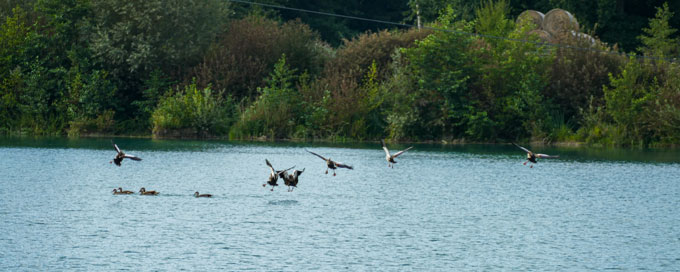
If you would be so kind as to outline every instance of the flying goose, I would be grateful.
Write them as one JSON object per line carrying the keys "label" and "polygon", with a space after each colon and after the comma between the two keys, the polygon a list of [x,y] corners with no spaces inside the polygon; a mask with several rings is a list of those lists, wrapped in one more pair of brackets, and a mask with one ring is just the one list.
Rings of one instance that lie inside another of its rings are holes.
{"label": "flying goose", "polygon": [[271,172],[268,179],[267,183],[266,183],[261,186],[266,187],[267,185],[271,185],[272,187],[273,188],[269,191],[273,191],[274,187],[279,185],[277,183],[279,175],[282,172],[284,172],[291,169],[295,167],[296,166],[280,171],[276,171],[268,160],[269,159],[265,159],[266,163],[270,168]]}
{"label": "flying goose", "polygon": [[315,153],[308,150],[305,150],[308,152],[326,161],[327,167],[325,174],[328,174],[328,170],[329,168],[333,170],[333,176],[337,176],[336,175],[335,171],[337,167],[344,168],[346,168],[352,170],[353,168],[352,166],[337,162],[334,161],[329,158],[326,158],[320,155]]}
{"label": "flying goose", "polygon": [[412,146],[411,146],[407,148],[392,155],[390,153],[388,149],[385,144],[384,140],[381,140],[383,150],[384,150],[386,154],[385,158],[388,162],[388,167],[393,167],[394,164],[397,163],[394,159],[405,152],[414,147]]}
{"label": "flying goose", "polygon": [[304,168],[302,171],[298,170],[296,170],[291,174],[289,175],[286,170],[280,173],[280,177],[284,179],[284,184],[289,187],[287,192],[292,192],[294,187],[295,188],[296,188],[298,183],[298,178],[305,170]]}
{"label": "flying goose", "polygon": [[197,198],[201,197],[205,197],[209,198],[213,196],[210,194],[199,194],[199,193],[197,190],[194,194],[195,197]]}
{"label": "flying goose", "polygon": [[142,187],[139,192],[140,192],[140,195],[158,195],[159,193],[160,192],[154,191],[145,191],[147,190],[143,187]]}
{"label": "flying goose", "polygon": [[[522,164],[526,166],[527,162],[537,163],[537,158],[559,158],[559,156],[553,156],[545,154],[536,154],[529,150],[525,148],[514,143],[511,143],[514,145],[526,152],[527,152],[527,161],[526,161]],[[533,165],[531,165],[530,168],[533,168]]]}
{"label": "flying goose", "polygon": [[141,161],[142,159],[133,155],[127,154],[126,154],[122,151],[119,148],[116,144],[111,141],[114,147],[117,152],[117,154],[115,157],[110,163],[114,163],[118,166],[120,167],[122,162],[124,158],[128,158],[137,161]]}

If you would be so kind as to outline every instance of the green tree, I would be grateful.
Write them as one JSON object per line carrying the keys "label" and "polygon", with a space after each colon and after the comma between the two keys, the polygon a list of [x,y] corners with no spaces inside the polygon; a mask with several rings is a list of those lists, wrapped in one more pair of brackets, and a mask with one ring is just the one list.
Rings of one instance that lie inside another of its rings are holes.
{"label": "green tree", "polygon": [[483,1],[481,6],[475,10],[476,18],[475,22],[476,26],[475,27],[478,33],[486,35],[490,35],[504,37],[513,29],[514,25],[513,20],[508,19],[509,5],[505,0],[499,0],[495,1],[491,0]]}
{"label": "green tree", "polygon": [[431,139],[442,137],[460,136],[461,127],[464,122],[464,115],[469,112],[467,105],[471,105],[467,89],[470,78],[474,73],[473,68],[469,65],[470,59],[467,50],[476,39],[471,36],[460,33],[463,32],[471,32],[473,24],[463,21],[456,21],[453,9],[449,7],[446,13],[439,18],[436,27],[454,30],[453,32],[436,32],[421,41],[416,42],[416,47],[404,50],[405,55],[417,84],[418,101],[416,114],[421,123],[418,129],[420,135],[410,135],[408,136],[423,139]]}
{"label": "green tree", "polygon": [[291,69],[286,61],[286,55],[284,54],[275,65],[267,81],[267,86],[263,88],[257,88],[260,95],[243,113],[237,124],[233,127],[230,133],[230,137],[235,138],[257,137],[262,136],[269,136],[274,139],[288,137],[293,134],[296,127],[300,122],[302,114],[302,107],[300,95],[293,84],[296,80],[295,69]]}
{"label": "green tree", "polygon": [[638,36],[638,38],[644,46],[637,49],[645,55],[660,58],[680,56],[680,39],[671,37],[678,30],[671,27],[670,28],[669,21],[673,14],[669,9],[668,3],[664,3],[662,7],[657,8],[656,17],[649,20],[649,27],[642,29],[645,34]]}
{"label": "green tree", "polygon": [[19,9],[15,9],[15,16],[8,19],[7,24],[3,24],[3,40],[9,51],[7,51],[0,72],[4,78],[11,79],[11,85],[4,84],[3,96],[16,105],[7,111],[14,111],[14,121],[10,122],[19,130],[27,129],[37,134],[48,133],[59,133],[68,121],[64,100],[68,82],[66,75],[72,64],[68,55],[70,51],[77,51],[83,48],[82,42],[79,38],[79,33],[87,24],[84,19],[88,14],[89,6],[87,1],[79,0],[58,1],[54,0],[40,0],[35,2],[33,17],[28,16]]}
{"label": "green tree", "polygon": [[[152,0],[146,1],[107,0],[91,0],[93,14],[90,19],[93,27],[88,30],[84,36],[92,53],[95,65],[107,71],[118,90],[116,97],[120,106],[118,119],[132,119],[148,114],[134,102],[145,99],[145,83],[153,79],[154,73],[159,71],[171,81],[182,81],[190,69],[201,61],[203,55],[209,46],[224,29],[230,10],[228,1],[213,0],[201,1],[197,0],[177,1]],[[129,125],[133,127],[147,127],[146,119],[137,119],[141,124]]]}
{"label": "green tree", "polygon": [[643,141],[648,139],[648,133],[645,129],[647,121],[644,117],[648,110],[649,103],[655,99],[655,91],[659,86],[658,79],[652,74],[650,69],[646,69],[638,60],[631,58],[619,76],[610,75],[611,87],[604,87],[604,96],[606,103],[606,112],[612,117],[616,124],[623,132],[626,139],[638,141]]}
{"label": "green tree", "polygon": [[241,19],[231,21],[226,31],[210,48],[203,57],[203,61],[197,66],[193,68],[191,75],[196,78],[198,86],[205,86],[210,85],[219,90],[225,90],[238,99],[254,99],[257,94],[257,88],[265,86],[265,79],[283,53],[286,55],[286,62],[294,69],[302,73],[306,71],[315,76],[319,74],[330,50],[319,39],[318,33],[299,21],[291,21],[284,23],[258,16],[249,16]]}
{"label": "green tree", "polygon": [[0,121],[2,125],[0,129],[9,130],[18,125],[17,121],[21,115],[20,106],[21,87],[23,83],[23,75],[21,67],[17,67],[27,58],[26,51],[28,47],[35,35],[27,20],[27,14],[22,8],[18,7],[12,9],[12,15],[6,18],[0,28]]}

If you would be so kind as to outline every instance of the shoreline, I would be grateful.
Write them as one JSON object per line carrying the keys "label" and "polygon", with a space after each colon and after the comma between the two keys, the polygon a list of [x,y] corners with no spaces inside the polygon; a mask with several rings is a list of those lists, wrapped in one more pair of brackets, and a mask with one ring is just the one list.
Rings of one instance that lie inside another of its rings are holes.
{"label": "shoreline", "polygon": [[[145,139],[174,140],[195,140],[218,141],[268,142],[284,142],[301,143],[305,142],[314,143],[379,143],[379,140],[362,140],[343,138],[278,138],[274,139],[266,136],[235,139],[231,139],[227,136],[190,136],[186,135],[174,136],[158,136],[151,134],[117,134],[95,133],[87,133],[76,136],[60,135],[17,135],[5,134],[4,137],[11,138],[70,138],[74,139],[81,138],[122,138]],[[654,144],[647,146],[622,146],[608,145],[597,143],[590,143],[575,141],[563,141],[547,142],[536,140],[531,141],[517,141],[516,143],[534,146],[572,148],[593,148],[602,149],[613,148],[636,149],[658,149],[663,148],[680,149],[680,145],[674,144]],[[439,140],[430,140],[420,141],[402,140],[398,141],[386,140],[387,143],[408,144],[429,144],[448,145],[452,146],[459,145],[510,145],[513,141],[484,142],[470,141],[463,139],[441,139]]]}
{"label": "shoreline", "polygon": [[[373,140],[361,140],[341,137],[315,138],[273,138],[266,136],[243,138],[231,138],[227,135],[223,136],[217,136],[207,135],[199,136],[194,134],[184,133],[168,133],[162,136],[151,134],[121,134],[99,133],[82,133],[78,135],[57,134],[47,135],[17,134],[13,134],[9,133],[2,136],[12,138],[71,138],[75,139],[80,138],[124,138],[147,139],[172,140],[202,140],[233,141],[256,142],[287,142],[300,143],[304,142],[315,143],[379,143],[379,139]],[[653,143],[646,146],[636,145],[610,145],[602,143],[590,143],[578,141],[561,141],[547,142],[540,140],[522,140],[515,143],[544,147],[581,148],[594,148],[601,149],[614,148],[637,149],[659,149],[663,148],[680,149],[680,144],[673,143],[669,144]],[[386,140],[386,142],[395,144],[428,144],[449,145],[453,146],[458,145],[509,145],[514,141],[503,141],[489,142],[469,141],[465,139],[439,139],[437,140],[424,140],[420,141],[406,140]]]}

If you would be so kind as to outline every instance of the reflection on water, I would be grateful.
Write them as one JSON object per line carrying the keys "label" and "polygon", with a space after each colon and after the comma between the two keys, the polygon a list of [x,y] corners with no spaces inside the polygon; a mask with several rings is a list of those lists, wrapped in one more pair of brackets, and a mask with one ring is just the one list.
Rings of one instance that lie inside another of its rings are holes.
{"label": "reflection on water", "polygon": [[269,201],[268,204],[271,205],[294,205],[298,204],[298,201],[294,200],[278,200],[274,201]]}
{"label": "reflection on water", "polygon": [[[317,147],[326,148],[371,149],[381,148],[380,143],[314,143],[292,142],[254,142],[215,140],[181,140],[122,138],[77,138],[55,137],[0,137],[0,147],[51,148],[61,149],[66,148],[104,150],[112,148],[111,141],[115,141],[123,150],[162,151],[193,152],[221,152],[225,149],[242,146],[254,148],[261,147],[297,148],[304,148],[313,149]],[[524,145],[536,153],[559,154],[562,159],[578,161],[620,161],[641,162],[680,163],[680,149],[656,148],[611,148],[575,147],[534,146]],[[388,144],[391,150],[400,150],[412,145],[416,150],[437,153],[441,152],[448,153],[453,152],[474,154],[482,156],[503,154],[514,155],[521,151],[509,144],[502,145],[484,144],[450,145],[440,144]]]}
{"label": "reflection on water", "polygon": [[[388,168],[379,143],[345,144],[272,143],[161,140],[118,138],[114,140],[122,149],[145,159],[140,162],[125,160],[120,168],[108,163],[115,155],[109,139],[25,138],[0,138],[0,219],[0,271],[41,270],[199,270],[603,270],[607,269],[668,271],[680,270],[680,185],[680,151],[531,147],[535,152],[560,155],[560,159],[540,161],[534,168],[522,167],[525,154],[512,145],[418,145],[398,159],[394,169]],[[283,182],[272,192],[262,186],[270,172],[263,160],[268,159],[278,168],[307,168],[295,192],[287,192]],[[326,164],[303,150],[307,148],[355,166],[355,170],[339,169],[336,176],[324,174]],[[113,195],[111,190],[119,187],[136,192],[142,187],[160,192],[159,196]],[[194,198],[193,192],[214,194],[213,198]],[[392,144],[391,150],[403,149],[408,145]]]}

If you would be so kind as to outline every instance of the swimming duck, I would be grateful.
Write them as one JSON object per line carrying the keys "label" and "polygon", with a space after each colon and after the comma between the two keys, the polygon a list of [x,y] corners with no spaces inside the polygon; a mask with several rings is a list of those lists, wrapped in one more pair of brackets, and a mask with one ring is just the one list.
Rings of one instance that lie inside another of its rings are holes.
{"label": "swimming duck", "polygon": [[328,170],[329,168],[333,170],[333,176],[336,176],[335,170],[339,167],[342,168],[346,168],[352,170],[353,168],[352,166],[331,160],[330,158],[326,158],[320,155],[315,153],[308,150],[305,150],[308,152],[326,161],[327,167],[325,174],[328,174]]}
{"label": "swimming duck", "polygon": [[296,170],[292,174],[288,175],[286,170],[280,173],[280,177],[284,179],[284,184],[289,187],[287,192],[292,192],[295,187],[296,189],[298,182],[298,178],[305,170],[304,168],[302,171]]}
{"label": "swimming duck", "polygon": [[210,194],[199,194],[198,190],[197,192],[194,193],[194,196],[198,198],[199,197],[207,197],[209,198],[213,196]]}
{"label": "swimming duck", "polygon": [[271,192],[272,190],[273,192],[274,187],[279,185],[277,183],[279,175],[282,172],[284,172],[293,168],[295,167],[292,167],[285,170],[280,171],[276,171],[271,164],[267,159],[265,159],[266,163],[270,168],[271,172],[268,179],[267,183],[266,183],[261,186],[265,187],[268,185],[267,184],[272,186]]}
{"label": "swimming duck", "polygon": [[140,192],[140,195],[158,195],[159,193],[160,192],[154,191],[145,191],[147,190],[143,187],[142,187],[139,192]]}
{"label": "swimming duck", "polygon": [[[526,161],[522,164],[526,166],[527,162],[537,163],[537,158],[559,158],[559,156],[553,156],[545,154],[536,154],[529,150],[525,148],[514,143],[511,143],[514,145],[526,152],[527,152],[527,161]],[[530,168],[533,168],[533,165],[531,165]]]}
{"label": "swimming duck", "polygon": [[133,192],[131,191],[126,190],[124,191],[120,186],[117,191],[116,191],[115,187],[113,190],[114,194],[133,194]]}
{"label": "swimming duck", "polygon": [[393,167],[394,164],[397,163],[394,159],[405,152],[414,147],[412,146],[411,146],[407,148],[392,155],[390,153],[388,149],[385,144],[384,140],[381,140],[383,150],[385,151],[386,155],[386,157],[385,157],[388,162],[388,167]]}
{"label": "swimming duck", "polygon": [[117,166],[121,166],[121,162],[122,162],[124,158],[128,158],[137,161],[141,161],[142,159],[133,155],[126,154],[122,151],[119,148],[112,140],[112,143],[114,147],[117,152],[117,154],[115,157],[110,163],[114,162]]}

